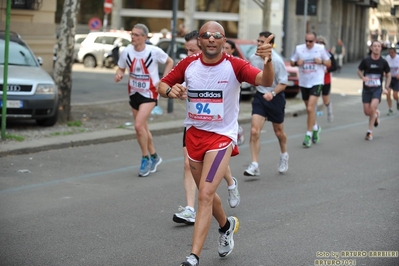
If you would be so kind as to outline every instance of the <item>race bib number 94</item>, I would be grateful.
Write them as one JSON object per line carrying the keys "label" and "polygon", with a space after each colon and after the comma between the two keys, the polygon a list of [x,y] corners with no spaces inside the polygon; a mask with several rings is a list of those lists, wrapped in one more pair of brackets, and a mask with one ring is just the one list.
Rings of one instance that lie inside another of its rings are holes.
{"label": "race bib number 94", "polygon": [[214,90],[201,91],[197,91],[189,90],[187,94],[188,100],[188,108],[187,112],[189,117],[194,120],[205,121],[222,121],[224,116],[223,99],[223,92]]}

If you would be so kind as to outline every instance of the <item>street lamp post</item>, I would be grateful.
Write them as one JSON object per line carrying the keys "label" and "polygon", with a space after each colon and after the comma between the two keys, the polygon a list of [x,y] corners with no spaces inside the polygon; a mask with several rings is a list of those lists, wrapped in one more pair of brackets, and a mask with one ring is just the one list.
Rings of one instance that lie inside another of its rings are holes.
{"label": "street lamp post", "polygon": [[[176,37],[177,33],[176,32],[177,18],[178,0],[173,0],[173,4],[172,21],[172,37],[170,45],[171,45],[170,56],[173,60],[173,62],[175,61],[176,49],[175,43],[176,41]],[[173,99],[168,99],[167,111],[168,113],[172,113],[173,111]]]}

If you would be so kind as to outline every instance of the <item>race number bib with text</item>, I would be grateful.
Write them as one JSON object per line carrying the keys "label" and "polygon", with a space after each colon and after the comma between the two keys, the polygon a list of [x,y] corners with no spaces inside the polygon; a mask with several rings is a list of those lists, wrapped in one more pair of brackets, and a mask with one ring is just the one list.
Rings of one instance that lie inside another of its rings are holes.
{"label": "race number bib with text", "polygon": [[379,87],[381,86],[381,82],[380,75],[378,74],[367,74],[366,76],[369,80],[365,82],[365,85],[368,87]]}
{"label": "race number bib with text", "polygon": [[223,92],[219,90],[215,90],[197,91],[189,90],[187,94],[188,99],[188,107],[187,111],[190,118],[194,120],[205,121],[222,121],[224,116],[223,99]]}
{"label": "race number bib with text", "polygon": [[150,75],[146,74],[141,74],[139,75],[135,74],[131,74],[129,78],[129,84],[132,91],[129,92],[130,94],[134,92],[146,92],[150,87]]}

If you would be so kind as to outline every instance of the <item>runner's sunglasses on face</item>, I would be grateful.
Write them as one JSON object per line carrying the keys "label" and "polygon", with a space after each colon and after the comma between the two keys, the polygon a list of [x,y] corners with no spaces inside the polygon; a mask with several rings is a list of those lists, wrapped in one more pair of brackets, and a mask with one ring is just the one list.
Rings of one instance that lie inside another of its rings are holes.
{"label": "runner's sunglasses on face", "polygon": [[221,39],[225,37],[222,33],[218,32],[210,33],[212,32],[203,32],[199,34],[199,37],[203,39],[209,39],[212,35],[214,38],[215,39]]}

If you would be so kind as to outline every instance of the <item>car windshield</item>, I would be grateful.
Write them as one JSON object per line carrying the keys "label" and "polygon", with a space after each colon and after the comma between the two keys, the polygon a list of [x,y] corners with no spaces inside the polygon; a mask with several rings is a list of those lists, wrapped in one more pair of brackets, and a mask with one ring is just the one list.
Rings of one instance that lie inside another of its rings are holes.
{"label": "car windshield", "polygon": [[240,45],[241,50],[243,53],[246,59],[249,60],[250,57],[256,52],[257,46],[256,44],[238,44],[239,47]]}
{"label": "car windshield", "polygon": [[[38,66],[38,64],[37,60],[31,52],[26,46],[16,42],[10,41],[9,44],[9,56],[8,61],[9,59],[9,65],[31,66]],[[0,65],[4,65],[5,40],[1,39],[0,42]]]}
{"label": "car windshield", "polygon": [[[248,60],[256,52],[257,46],[256,44],[237,44],[241,49],[244,54],[245,58]],[[283,61],[286,61],[286,57],[285,59],[284,56],[283,56],[278,52],[274,49],[271,51],[281,57]]]}
{"label": "car windshield", "polygon": [[287,61],[287,59],[274,49],[271,51],[276,54],[281,57],[281,58],[283,61]]}

